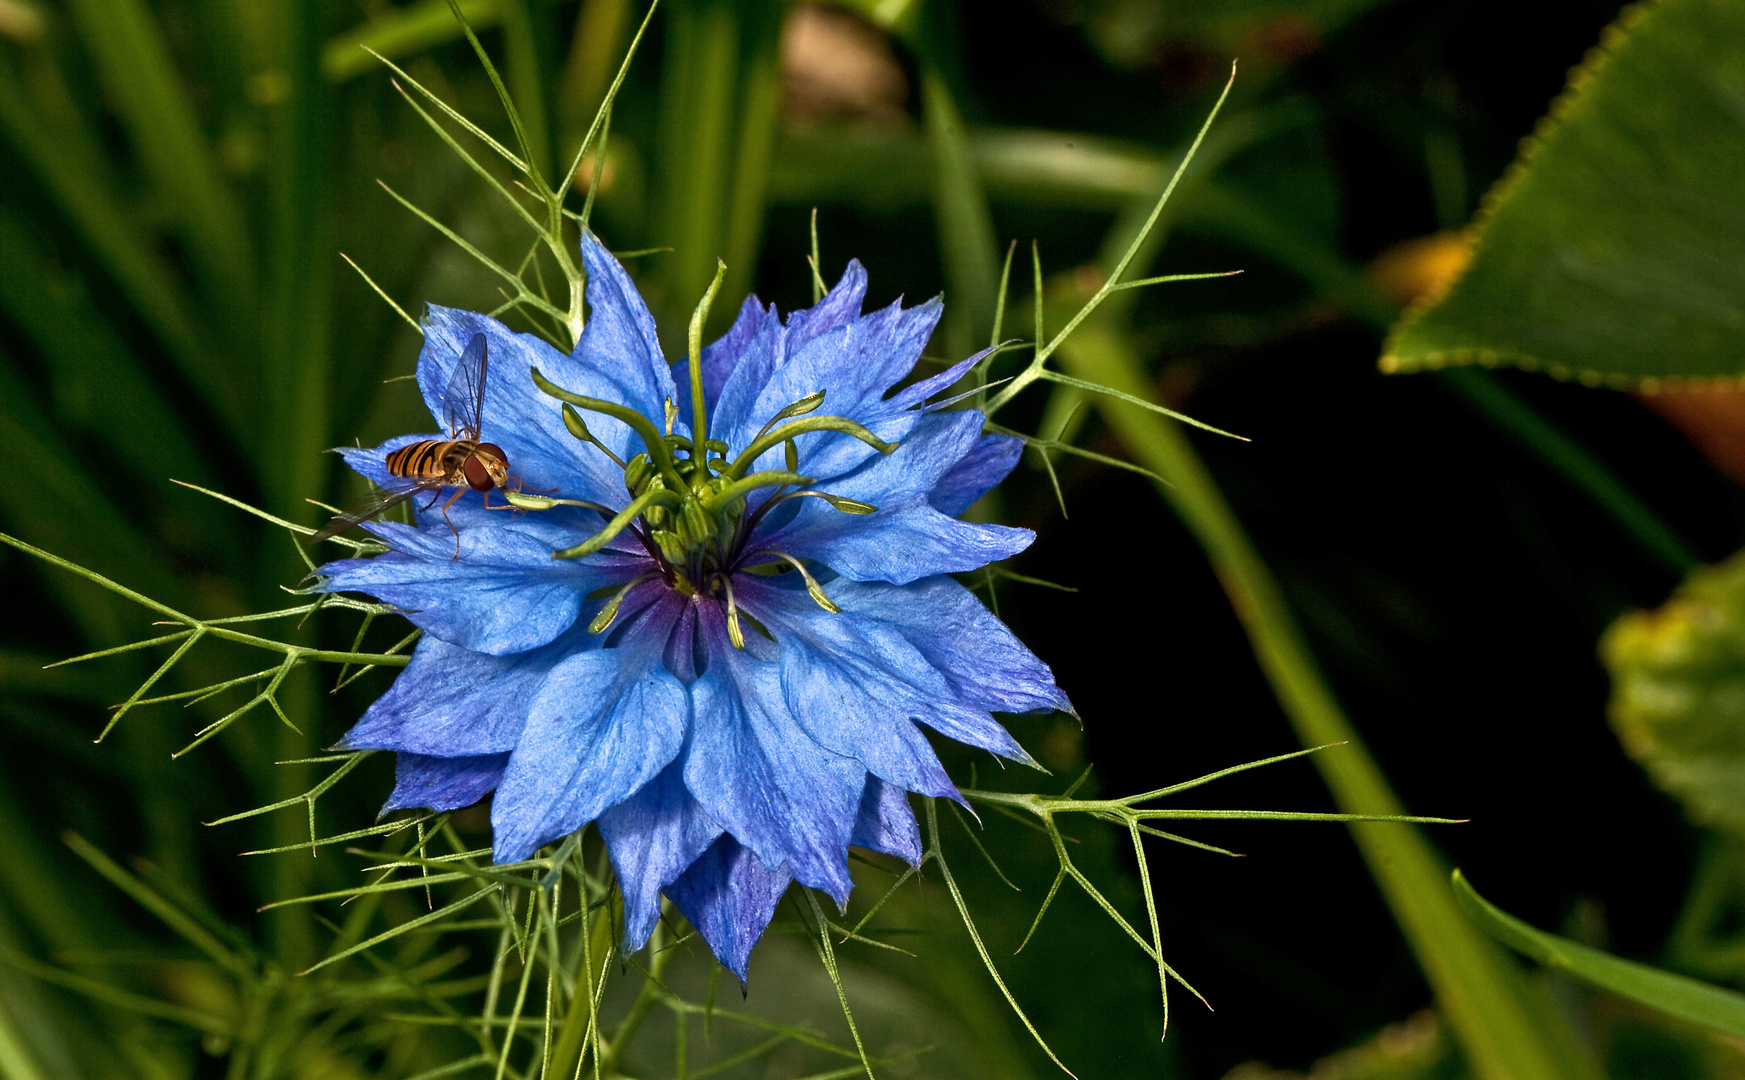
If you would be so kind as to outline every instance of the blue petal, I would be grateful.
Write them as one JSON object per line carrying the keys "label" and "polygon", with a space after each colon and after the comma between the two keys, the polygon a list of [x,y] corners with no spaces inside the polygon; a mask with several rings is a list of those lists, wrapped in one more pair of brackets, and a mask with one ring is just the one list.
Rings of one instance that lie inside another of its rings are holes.
{"label": "blue petal", "polygon": [[820,500],[809,500],[792,522],[754,540],[754,549],[771,550],[819,561],[841,575],[856,580],[880,580],[900,584],[935,575],[972,570],[1023,551],[1035,538],[1029,530],[962,522],[935,510],[927,498],[934,487],[979,439],[981,416],[973,411],[924,415],[908,440],[889,455],[877,455],[853,473],[818,484],[820,489],[878,506],[876,514],[859,516],[841,514]]}
{"label": "blue petal", "polygon": [[729,836],[722,836],[667,890],[670,896],[712,949],[722,964],[739,978],[742,989],[746,986],[748,955],[768,925],[791,879],[785,869],[770,870],[749,850]]}
{"label": "blue petal", "polygon": [[500,863],[524,860],[543,844],[579,829],[644,786],[674,758],[683,743],[688,719],[688,701],[683,685],[659,664],[658,640],[655,645],[592,650],[566,658],[550,671],[533,703],[493,803],[494,861]]}
{"label": "blue petal", "polygon": [[973,446],[935,485],[928,495],[929,504],[948,516],[957,517],[1010,474],[1022,455],[1025,443],[1020,438],[997,434],[989,434],[981,437]]}
{"label": "blue petal", "polygon": [[496,754],[513,749],[525,725],[529,704],[551,667],[575,646],[566,640],[549,648],[511,657],[492,656],[457,647],[430,635],[419,640],[410,663],[335,747],[343,750],[384,749],[449,758]]}
{"label": "blue petal", "polygon": [[923,853],[917,823],[904,790],[869,776],[851,839],[852,845],[902,858],[912,866],[918,866]]}
{"label": "blue petal", "polygon": [[[951,387],[970,372],[971,368],[995,350],[990,348],[974,353],[936,374],[907,385],[891,396],[891,400],[900,408],[911,409],[922,405],[937,394]],[[976,387],[966,393],[962,393],[934,406],[939,409],[980,391]]]}
{"label": "blue petal", "polygon": [[443,811],[461,808],[477,802],[494,789],[500,780],[509,757],[508,753],[463,757],[436,757],[400,752],[396,757],[396,786],[380,812],[384,815],[394,810],[411,807]]}
{"label": "blue petal", "polygon": [[[418,381],[426,403],[439,424],[444,423],[442,397],[459,357],[475,334],[484,334],[490,346],[481,437],[505,449],[512,477],[535,489],[555,489],[555,494],[621,507],[627,502],[621,471],[603,453],[574,439],[563,425],[559,403],[534,386],[529,370],[537,366],[548,378],[578,393],[620,401],[626,396],[616,386],[556,350],[533,334],[516,334],[488,315],[430,305],[422,322],[426,337],[418,365]],[[609,418],[589,416],[590,429],[622,457],[635,437],[627,426]]]}
{"label": "blue petal", "polygon": [[797,352],[820,336],[845,325],[860,316],[867,286],[867,273],[858,260],[850,260],[837,284],[813,307],[794,311],[787,320],[787,335],[790,352]]}
{"label": "blue petal", "polygon": [[966,704],[985,710],[1018,713],[1058,710],[1072,713],[1071,703],[1055,683],[1051,670],[1012,634],[1010,630],[969,591],[952,579],[941,577],[916,582],[900,589],[874,583],[834,582],[828,587],[833,600],[847,611],[866,612],[897,629],[948,682],[955,696]]}
{"label": "blue petal", "polygon": [[883,779],[914,791],[961,800],[911,720],[925,724],[955,739],[1028,764],[1032,759],[978,701],[966,701],[927,655],[886,619],[909,598],[910,589],[838,581],[828,587],[841,611],[833,614],[818,608],[802,590],[752,578],[735,580],[742,606],[770,628],[780,644],[783,676],[793,708],[816,740],[833,751],[855,758]]}
{"label": "blue petal", "polygon": [[778,665],[751,658],[730,645],[719,613],[702,621],[711,665],[691,688],[695,729],[684,759],[685,783],[706,813],[768,865],[786,865],[795,878],[845,903],[851,885],[846,864],[846,849],[867,773],[855,760],[825,750],[805,733],[788,709]]}
{"label": "blue petal", "polygon": [[743,576],[735,582],[739,605],[770,628],[779,645],[780,680],[788,711],[811,738],[831,752],[858,760],[870,773],[901,787],[928,795],[957,799],[959,794],[913,720],[936,710],[950,689],[924,659],[895,631],[880,632],[875,622],[821,610],[804,591],[775,587],[757,578]]}
{"label": "blue petal", "polygon": [[712,404],[710,430],[712,437],[723,439],[736,454],[770,417],[756,412],[759,397],[774,372],[785,361],[786,333],[773,305],[761,317],[755,332],[746,342],[732,370]]}
{"label": "blue petal", "polygon": [[[741,445],[769,418],[788,404],[823,389],[827,394],[819,413],[854,419],[886,441],[901,441],[920,416],[908,403],[885,399],[885,392],[914,367],[943,309],[937,301],[904,311],[896,304],[836,328],[799,348],[791,324],[786,343],[786,359],[774,372],[749,413],[744,429],[733,432],[729,445]],[[811,433],[795,439],[807,475],[823,477],[843,473],[875,452],[852,436],[836,433]],[[776,467],[777,457],[760,460],[759,467]]]}
{"label": "blue petal", "polygon": [[[591,394],[615,399],[656,420],[662,416],[665,401],[678,399],[672,375],[662,354],[652,316],[623,267],[589,230],[582,230],[581,255],[588,277],[586,292],[588,319],[573,356],[583,368],[601,374],[621,391],[616,395]],[[548,368],[545,373],[561,383]],[[591,429],[594,417],[587,417]]]}
{"label": "blue petal", "polygon": [[705,814],[684,785],[679,764],[669,765],[638,792],[602,813],[597,821],[617,877],[624,904],[624,947],[627,952],[639,949],[647,940],[660,915],[660,893],[683,873],[723,831]]}
{"label": "blue petal", "polygon": [[929,576],[970,571],[1017,554],[1029,546],[1035,535],[1027,529],[966,523],[940,513],[929,504],[923,494],[887,499],[876,514],[855,518],[853,526],[843,527],[813,519],[809,528],[783,532],[757,542],[758,550],[780,551],[819,562],[847,578],[860,581],[883,581],[901,585]]}
{"label": "blue petal", "polygon": [[362,591],[405,611],[409,620],[434,636],[475,651],[502,656],[544,646],[575,623],[585,595],[598,588],[625,582],[646,568],[646,561],[621,556],[557,561],[548,525],[516,522],[502,527],[473,526],[459,535],[460,558],[455,560],[456,535],[445,527],[416,528],[381,521],[368,527],[395,549],[373,558],[341,560],[323,566],[313,592]]}

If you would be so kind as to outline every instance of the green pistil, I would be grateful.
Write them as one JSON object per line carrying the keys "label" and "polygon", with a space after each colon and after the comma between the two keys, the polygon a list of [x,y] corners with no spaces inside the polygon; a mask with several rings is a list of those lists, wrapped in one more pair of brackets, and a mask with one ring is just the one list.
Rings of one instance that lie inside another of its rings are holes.
{"label": "green pistil", "polygon": [[743,651],[745,647],[743,632],[740,623],[739,613],[735,600],[730,576],[722,575],[719,579],[724,589],[726,604],[726,620],[731,643],[736,650]]}
{"label": "green pistil", "polygon": [[717,273],[694,312],[688,328],[688,353],[692,401],[693,428],[695,436],[700,443],[707,444],[707,414],[702,372],[702,350],[701,339],[704,325],[715,297],[723,282],[726,270],[725,263],[718,259]]}

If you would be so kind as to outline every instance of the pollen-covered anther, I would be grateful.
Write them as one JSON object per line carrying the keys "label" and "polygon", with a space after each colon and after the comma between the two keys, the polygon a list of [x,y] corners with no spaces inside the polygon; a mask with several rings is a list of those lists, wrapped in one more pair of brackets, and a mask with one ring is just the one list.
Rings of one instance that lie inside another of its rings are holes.
{"label": "pollen-covered anther", "polygon": [[838,614],[842,610],[824,591],[822,587],[801,561],[784,552],[769,550],[764,553],[789,564],[803,577],[809,597],[822,609],[833,614]]}

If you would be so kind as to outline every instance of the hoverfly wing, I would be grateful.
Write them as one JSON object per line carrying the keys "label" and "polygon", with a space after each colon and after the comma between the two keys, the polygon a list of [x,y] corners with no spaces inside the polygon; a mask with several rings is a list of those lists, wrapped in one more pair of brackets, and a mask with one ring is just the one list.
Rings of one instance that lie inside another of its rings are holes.
{"label": "hoverfly wing", "polygon": [[483,334],[474,334],[457,362],[443,395],[444,418],[448,425],[451,438],[467,438],[478,440],[481,430],[487,362],[487,340]]}
{"label": "hoverfly wing", "polygon": [[311,536],[311,543],[317,543],[331,538],[367,520],[375,518],[417,494],[433,490],[441,485],[429,481],[395,489],[377,488],[366,494]]}

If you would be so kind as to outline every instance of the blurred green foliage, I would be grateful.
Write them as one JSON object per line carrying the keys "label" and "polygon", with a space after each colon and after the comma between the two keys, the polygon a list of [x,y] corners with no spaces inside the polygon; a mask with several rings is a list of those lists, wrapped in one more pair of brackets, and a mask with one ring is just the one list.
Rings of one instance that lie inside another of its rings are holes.
{"label": "blurred green foliage", "polygon": [[[1393,242],[1461,225],[1572,58],[1535,58],[1552,81],[1491,101],[1431,47],[1460,5],[1310,0],[1171,5],[1142,0],[1041,0],[1021,5],[875,0],[831,6],[764,0],[667,0],[617,101],[606,151],[563,174],[644,12],[625,0],[464,0],[522,115],[529,160],[577,212],[592,193],[598,230],[632,261],[664,332],[675,335],[723,257],[728,291],[805,304],[808,218],[818,207],[825,278],[860,256],[882,295],[946,290],[948,320],[931,354],[956,357],[990,338],[1006,242],[1041,238],[1035,277],[1019,254],[1003,333],[1040,339],[1100,288],[1173,176],[1234,55],[1243,65],[1230,104],[1127,274],[1245,269],[1243,278],[1116,295],[1060,356],[1061,370],[1173,406],[1203,383],[1241,401],[1265,398],[1243,357],[1300,346],[1323,326],[1357,326],[1366,367],[1380,330],[1429,285],[1397,287],[1431,260],[1364,263]],[[424,428],[410,373],[417,335],[337,254],[409,312],[426,300],[489,311],[505,305],[499,282],[381,190],[379,182],[521,277],[560,283],[554,258],[406,102],[371,48],[507,146],[516,143],[446,1],[0,0],[0,437],[22,468],[0,491],[0,528],[203,619],[279,609],[306,565],[284,531],[165,480],[194,482],[303,524],[345,492],[330,446]],[[169,755],[254,690],[188,707],[131,712],[99,747],[87,741],[161,658],[134,652],[73,669],[43,664],[156,633],[116,596],[6,553],[14,616],[0,645],[0,1076],[430,1076],[453,1060],[519,1077],[531,1067],[451,1016],[507,1008],[504,986],[546,971],[502,933],[531,910],[511,903],[444,938],[413,933],[303,977],[294,971],[429,910],[418,889],[253,914],[260,904],[357,886],[366,858],[233,855],[308,841],[301,801],[325,772],[311,761],[386,683],[379,671],[332,695],[303,671],[278,690],[292,729],[263,712],[181,761]],[[1082,895],[1064,891],[1034,939],[1014,956],[1055,872],[1048,836],[990,812],[981,825],[944,819],[954,878],[998,968],[1039,1033],[1080,1076],[1211,1076],[1252,1057],[1310,1069],[1313,1077],[1593,1076],[1589,1052],[1614,1076],[1723,1076],[1738,1060],[1705,1033],[1527,977],[1458,917],[1437,852],[1404,826],[1362,826],[1358,845],[1443,1010],[1393,1028],[1426,1000],[1416,982],[1284,1046],[1268,998],[1213,998],[1244,1038],[1203,1035],[1214,1019],[1180,1009],[1161,1044],[1155,966]],[[1691,314],[1687,299],[1724,293],[1727,231],[1692,225],[1736,204],[1734,149],[1680,99],[1694,75],[1724,77],[1739,38],[1725,4],[1664,0],[1637,23],[1721,20],[1614,63],[1506,190],[1475,264],[1446,302],[1400,332],[1390,355],[1473,345],[1611,376],[1736,373],[1725,300]],[[1061,494],[1078,517],[1101,521],[1082,452],[1140,463],[1176,485],[1161,492],[1210,556],[1279,700],[1304,741],[1354,740],[1316,759],[1343,810],[1389,813],[1398,803],[1311,651],[1340,645],[1339,576],[1278,581],[1230,503],[1255,498],[1208,472],[1180,430],[1044,379],[1001,420],[1047,437],[988,513],[1040,525]],[[780,920],[756,958],[746,1011],[772,1034],[697,1012],[719,977],[693,944],[648,957],[673,994],[615,959],[601,1010],[643,1035],[610,1059],[628,1075],[701,1075],[705,1056],[729,1075],[854,1075],[853,1044],[800,912]],[[880,925],[916,957],[840,941],[841,971],[879,1075],[1047,1076],[1053,1069],[983,972],[940,880],[929,874],[887,904]],[[1624,537],[1629,561],[1685,569],[1692,546],[1615,472],[1621,454],[1594,453],[1541,414],[1531,388],[1464,371],[1438,384],[1601,511],[1581,527]],[[1660,961],[1707,980],[1745,976],[1737,931],[1745,858],[1713,836]],[[1136,865],[1101,827],[1068,829],[1072,860],[1130,923],[1144,921]],[[1131,741],[1103,770],[1151,787],[1178,772],[1146,706],[1086,717]],[[378,757],[310,808],[324,836],[365,826],[387,779]],[[1081,632],[1074,653],[1046,657],[1083,681],[1144,686],[1163,672],[1099,670],[1101,638],[1133,634],[1131,609]],[[1064,779],[1083,766],[1084,737],[1061,719],[1019,719],[1014,730]],[[1155,855],[1169,955],[1177,906],[1230,870]],[[1597,242],[1613,259],[1599,283],[1558,276],[1554,309],[1522,280]],[[1275,906],[1321,894],[1361,911],[1368,885],[1318,877],[1258,889]],[[223,650],[190,654],[162,689],[182,692],[247,670]],[[301,645],[385,649],[404,634],[382,623],[367,638],[325,622],[286,632]],[[482,823],[463,814],[445,824],[438,848],[474,873]],[[1707,749],[1732,737],[1719,710],[1689,710],[1668,721]],[[1153,618],[1190,567],[1121,586]],[[1008,581],[993,594],[1014,622],[1044,623],[1037,600]],[[1615,3],[1568,15],[1574,48],[1591,45]],[[1287,959],[1260,961],[1269,986],[1315,985]],[[1663,724],[1653,746],[1627,738],[1659,778],[1673,757]],[[204,830],[197,824],[284,799],[290,811]],[[1677,312],[1677,332],[1647,356],[1637,331]],[[1643,178],[1595,163],[1618,156],[1670,165]],[[875,903],[889,868],[867,865],[855,903]],[[1546,1000],[1576,1015],[1588,1049],[1574,1050]],[[1254,679],[1236,638],[1219,678]],[[1387,218],[1378,205],[1402,186],[1415,207]],[[982,777],[989,790],[1031,784],[1030,777]]]}

